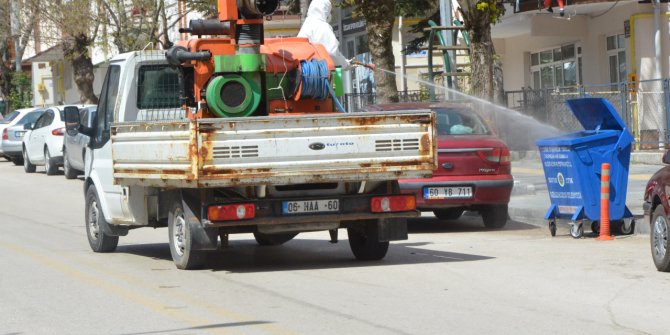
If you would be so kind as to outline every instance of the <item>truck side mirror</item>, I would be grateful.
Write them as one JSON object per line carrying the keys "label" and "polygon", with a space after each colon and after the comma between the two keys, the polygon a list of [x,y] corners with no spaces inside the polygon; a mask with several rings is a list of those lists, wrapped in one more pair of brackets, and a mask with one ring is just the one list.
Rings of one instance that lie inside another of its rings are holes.
{"label": "truck side mirror", "polygon": [[66,131],[69,136],[75,136],[79,133],[80,125],[80,120],[79,109],[75,106],[67,106],[64,108]]}

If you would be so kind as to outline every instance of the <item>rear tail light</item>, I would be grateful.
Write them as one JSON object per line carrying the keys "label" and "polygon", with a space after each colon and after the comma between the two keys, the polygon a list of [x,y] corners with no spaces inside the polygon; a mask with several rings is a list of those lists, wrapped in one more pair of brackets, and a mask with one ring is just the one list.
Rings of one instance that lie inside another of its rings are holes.
{"label": "rear tail light", "polygon": [[227,204],[225,205],[214,205],[208,207],[208,219],[211,221],[230,221],[251,219],[255,217],[255,204]]}
{"label": "rear tail light", "polygon": [[483,160],[489,162],[494,163],[498,163],[502,165],[510,165],[511,161],[510,152],[506,146],[501,148],[494,148],[490,150],[483,150],[477,151],[478,156]]}
{"label": "rear tail light", "polygon": [[58,128],[53,130],[52,130],[51,134],[55,136],[64,136],[65,130],[65,128]]}
{"label": "rear tail light", "polygon": [[2,140],[6,140],[10,139],[8,137],[8,130],[6,129],[4,129],[2,135]]}
{"label": "rear tail light", "polygon": [[397,196],[389,196],[375,197],[371,198],[371,212],[375,213],[394,212],[410,211],[416,209],[416,200],[414,195],[399,195]]}

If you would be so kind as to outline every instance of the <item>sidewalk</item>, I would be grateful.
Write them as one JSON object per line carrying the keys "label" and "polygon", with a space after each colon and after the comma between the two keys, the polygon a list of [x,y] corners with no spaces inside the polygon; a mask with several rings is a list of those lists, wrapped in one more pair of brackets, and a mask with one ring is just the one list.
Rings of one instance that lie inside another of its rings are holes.
{"label": "sidewalk", "polygon": [[[512,172],[515,182],[513,191],[509,206],[509,215],[514,220],[542,227],[548,227],[544,217],[550,206],[550,201],[541,162],[538,157],[530,157],[512,161]],[[627,206],[636,217],[636,234],[649,234],[649,227],[641,222],[643,214],[642,206],[645,186],[648,180],[655,172],[665,165],[659,164],[643,164],[631,163],[629,171],[629,179],[627,195]]]}

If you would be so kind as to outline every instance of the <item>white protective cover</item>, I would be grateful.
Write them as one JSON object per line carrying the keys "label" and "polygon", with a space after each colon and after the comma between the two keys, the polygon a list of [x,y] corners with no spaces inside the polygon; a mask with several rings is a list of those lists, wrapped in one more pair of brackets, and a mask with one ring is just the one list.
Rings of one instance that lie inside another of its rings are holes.
{"label": "white protective cover", "polygon": [[335,66],[340,66],[344,69],[349,68],[349,63],[339,50],[339,43],[329,22],[330,13],[332,8],[331,0],[313,0],[309,7],[307,16],[298,34],[298,37],[307,37],[311,43],[318,43],[323,45],[334,62]]}

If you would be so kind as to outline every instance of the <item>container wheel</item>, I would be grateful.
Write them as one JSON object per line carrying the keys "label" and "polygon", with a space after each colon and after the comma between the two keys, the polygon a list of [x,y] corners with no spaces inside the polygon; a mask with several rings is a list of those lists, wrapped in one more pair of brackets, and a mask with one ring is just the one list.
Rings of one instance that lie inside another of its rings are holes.
{"label": "container wheel", "polygon": [[600,233],[600,225],[599,221],[595,221],[591,222],[591,230],[595,235],[599,235]]}
{"label": "container wheel", "polygon": [[[620,228],[620,232],[624,235],[630,235],[634,233],[635,229],[635,220],[633,219],[624,219],[621,223]],[[627,224],[627,221],[631,222]]]}
{"label": "container wheel", "polygon": [[574,223],[571,225],[570,232],[571,236],[576,239],[581,238],[583,235],[583,224],[581,223]]}
{"label": "container wheel", "polygon": [[549,224],[549,229],[552,237],[557,235],[556,234],[557,229],[556,222],[554,221],[550,221]]}

